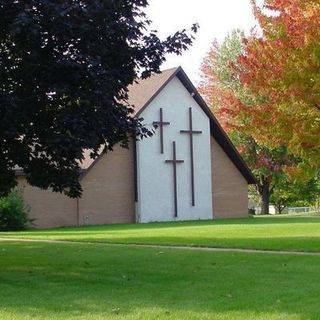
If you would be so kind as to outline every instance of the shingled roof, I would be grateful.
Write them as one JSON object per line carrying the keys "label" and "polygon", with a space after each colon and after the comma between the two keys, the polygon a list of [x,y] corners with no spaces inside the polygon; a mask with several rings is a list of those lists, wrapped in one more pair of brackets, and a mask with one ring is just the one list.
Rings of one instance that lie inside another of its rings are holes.
{"label": "shingled roof", "polygon": [[145,107],[150,104],[150,103],[157,95],[162,89],[174,76],[178,68],[173,68],[165,70],[158,74],[154,74],[150,77],[146,79],[139,79],[133,84],[128,87],[129,92],[128,93],[129,98],[128,101],[130,105],[134,106],[135,114],[140,114]]}

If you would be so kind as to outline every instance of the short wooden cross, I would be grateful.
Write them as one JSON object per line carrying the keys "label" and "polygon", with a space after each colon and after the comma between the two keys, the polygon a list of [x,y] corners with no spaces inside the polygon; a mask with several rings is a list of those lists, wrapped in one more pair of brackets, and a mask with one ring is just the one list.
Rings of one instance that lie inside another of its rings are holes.
{"label": "short wooden cross", "polygon": [[164,161],[167,163],[169,163],[173,165],[173,174],[174,192],[174,208],[175,212],[174,213],[174,217],[177,217],[178,215],[178,201],[177,197],[178,192],[177,183],[177,164],[180,164],[184,162],[184,160],[177,160],[176,153],[176,143],[174,140],[173,145],[173,159]]}
{"label": "short wooden cross", "polygon": [[170,125],[170,122],[167,122],[163,121],[163,110],[164,109],[160,108],[160,120],[158,121],[153,122],[153,125],[161,127],[160,128],[160,146],[161,154],[165,153],[164,152],[164,136],[163,127],[167,125]]}
{"label": "short wooden cross", "polygon": [[193,129],[192,108],[190,106],[189,111],[189,130],[181,130],[180,133],[185,134],[189,134],[190,140],[189,138],[189,142],[190,148],[189,146],[190,151],[191,167],[191,178],[192,206],[195,206],[195,194],[194,175],[194,158],[193,139],[193,135],[196,134],[200,134],[203,132],[201,131],[193,130]]}

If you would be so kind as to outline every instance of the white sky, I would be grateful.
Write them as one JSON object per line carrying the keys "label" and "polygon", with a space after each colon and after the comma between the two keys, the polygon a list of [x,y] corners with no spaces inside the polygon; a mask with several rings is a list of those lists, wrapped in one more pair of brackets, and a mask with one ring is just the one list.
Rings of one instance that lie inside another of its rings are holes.
{"label": "white sky", "polygon": [[159,31],[160,38],[166,36],[178,30],[189,27],[196,22],[200,24],[200,29],[196,36],[196,40],[191,48],[181,56],[169,56],[166,63],[161,67],[164,69],[181,65],[193,81],[197,84],[199,77],[199,70],[201,62],[209,50],[214,39],[223,40],[224,36],[234,28],[240,28],[247,32],[256,25],[251,9],[250,0],[149,0],[149,6],[146,12],[148,16],[153,22],[152,27]]}

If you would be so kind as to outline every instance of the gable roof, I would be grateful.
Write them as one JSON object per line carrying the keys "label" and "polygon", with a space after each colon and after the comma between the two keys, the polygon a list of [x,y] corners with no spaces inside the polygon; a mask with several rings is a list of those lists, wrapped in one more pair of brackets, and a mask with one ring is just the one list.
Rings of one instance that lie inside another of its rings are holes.
{"label": "gable roof", "polygon": [[153,75],[146,79],[141,79],[129,87],[129,103],[134,106],[135,112],[135,116],[139,117],[143,111],[155,98],[168,83],[175,77],[179,79],[208,117],[210,121],[210,128],[211,134],[233,163],[238,169],[250,185],[251,184],[256,184],[256,181],[251,171],[221,126],[204,100],[181,67],[169,69]]}
{"label": "gable roof", "polygon": [[[133,84],[129,85],[128,90],[128,99],[127,103],[132,106],[134,106],[134,111],[133,115],[138,117],[141,113],[161,91],[175,76],[178,68],[173,68],[164,70],[157,74],[154,74],[149,77],[145,79],[138,78]],[[90,156],[90,150],[84,150],[84,160],[80,164],[80,166],[83,171],[82,177],[84,177],[87,171],[91,169],[96,163],[100,158],[100,156],[93,160]]]}
{"label": "gable roof", "polygon": [[[128,104],[134,107],[134,116],[139,116],[141,113],[151,102],[166,85],[175,75],[178,68],[173,68],[162,71],[160,74],[154,74],[150,77],[145,79],[138,78],[133,84],[129,85],[128,90]],[[90,156],[90,150],[84,150],[84,160],[80,164],[81,169],[84,171],[91,169],[100,158],[92,159]]]}
{"label": "gable roof", "polygon": [[[145,108],[147,108],[150,104],[166,85],[175,77],[179,79],[208,117],[210,121],[210,128],[211,134],[233,163],[238,169],[249,184],[256,184],[256,181],[251,171],[221,126],[204,100],[181,67],[161,71],[161,73],[155,74],[146,79],[139,79],[133,84],[128,87],[128,103],[134,107],[134,116],[139,117]],[[91,150],[84,150],[84,159],[80,164],[82,172],[80,179],[84,177],[89,170],[100,160],[102,154],[95,159],[90,158]],[[16,174],[23,174],[22,168],[15,168]]]}

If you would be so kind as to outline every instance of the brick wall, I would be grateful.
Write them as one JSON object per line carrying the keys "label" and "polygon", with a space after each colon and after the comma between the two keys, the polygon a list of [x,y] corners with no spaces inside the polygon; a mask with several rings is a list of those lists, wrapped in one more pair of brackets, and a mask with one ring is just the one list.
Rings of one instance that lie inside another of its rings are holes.
{"label": "brick wall", "polygon": [[[73,226],[79,224],[131,223],[135,221],[134,180],[134,160],[132,148],[129,150],[116,146],[113,151],[101,157],[82,179],[83,194],[77,207],[77,201],[60,194],[42,190],[28,185],[24,177],[19,177],[18,179],[26,204],[31,206],[30,217],[35,220],[35,226],[39,228],[46,228],[64,226]],[[214,218],[232,218],[248,216],[248,186],[245,179],[213,138],[211,136],[212,176],[213,212]]]}
{"label": "brick wall", "polygon": [[77,225],[77,218],[76,201],[75,199],[71,199],[61,194],[39,189],[39,188],[30,186],[27,182],[25,178],[22,176],[18,178],[18,187],[22,189],[24,200],[26,204],[30,207],[29,218],[35,219],[34,224],[36,228],[47,228],[63,226],[73,226]]}
{"label": "brick wall", "polygon": [[248,217],[248,185],[246,180],[218,144],[212,136],[211,138],[211,147],[212,169],[212,181],[213,203],[213,214],[214,218],[227,218]]}
{"label": "brick wall", "polygon": [[134,159],[132,147],[129,150],[116,146],[113,151],[102,157],[87,173],[84,177],[81,182],[83,189],[83,193],[82,197],[79,201],[79,210],[80,224],[97,224],[120,223],[127,223],[135,221],[134,181]]}

